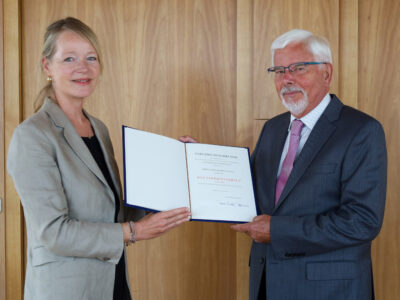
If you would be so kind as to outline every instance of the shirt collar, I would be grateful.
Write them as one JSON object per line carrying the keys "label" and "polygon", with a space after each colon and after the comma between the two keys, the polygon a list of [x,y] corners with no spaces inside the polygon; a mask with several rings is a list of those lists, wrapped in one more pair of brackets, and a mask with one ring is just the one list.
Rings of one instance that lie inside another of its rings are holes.
{"label": "shirt collar", "polygon": [[[312,130],[318,120],[328,105],[329,105],[331,98],[328,92],[319,104],[311,111],[306,115],[299,119],[305,124],[305,126],[311,130]],[[297,119],[292,115],[291,116],[289,130],[289,132],[293,121],[293,120]]]}

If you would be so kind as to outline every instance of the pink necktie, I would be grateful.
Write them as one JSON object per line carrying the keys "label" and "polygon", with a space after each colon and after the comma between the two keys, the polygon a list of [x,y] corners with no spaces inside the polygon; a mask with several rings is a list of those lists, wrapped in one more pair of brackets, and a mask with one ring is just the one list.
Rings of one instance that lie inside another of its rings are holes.
{"label": "pink necktie", "polygon": [[297,149],[299,144],[301,131],[304,125],[302,121],[295,119],[292,123],[290,136],[289,147],[288,152],[284,160],[282,165],[281,170],[276,186],[275,201],[275,205],[277,204],[281,194],[292,170],[295,157]]}

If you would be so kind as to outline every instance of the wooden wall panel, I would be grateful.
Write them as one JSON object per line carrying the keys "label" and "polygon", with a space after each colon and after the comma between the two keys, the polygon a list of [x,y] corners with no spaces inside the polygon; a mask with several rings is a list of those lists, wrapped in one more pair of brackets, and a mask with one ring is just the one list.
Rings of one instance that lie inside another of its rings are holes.
{"label": "wooden wall panel", "polygon": [[358,108],[358,53],[359,49],[358,34],[358,0],[340,0],[339,17],[339,38],[338,61],[338,69],[334,73],[339,74],[337,95],[341,100],[344,103],[353,107]]}
{"label": "wooden wall panel", "polygon": [[[236,26],[236,2],[227,0],[209,1],[91,1],[41,1],[23,1],[23,96],[24,118],[32,114],[32,102],[37,92],[45,82],[38,66],[42,36],[47,25],[53,20],[70,15],[80,18],[94,29],[98,35],[102,46],[105,68],[96,92],[87,100],[86,107],[89,112],[103,120],[109,128],[115,149],[116,155],[120,168],[122,161],[121,125],[123,124],[173,137],[189,133],[206,143],[235,144],[236,122],[235,112],[236,98]],[[134,299],[235,299],[235,234],[227,224],[193,222],[171,232],[159,239],[139,243],[128,249],[129,272]]]}
{"label": "wooden wall panel", "polygon": [[[0,202],[1,200],[0,207],[0,300],[5,300],[6,294],[6,265],[5,267],[6,260],[6,256],[5,249],[6,251],[5,230],[5,211],[4,213],[5,205],[5,192],[4,188],[5,180],[5,169],[4,160],[5,156],[4,145],[4,89],[3,82],[4,78],[3,67],[3,61],[4,60],[0,59]],[[3,57],[3,1],[0,1],[0,57]]]}
{"label": "wooden wall panel", "polygon": [[400,220],[399,216],[400,206],[399,198],[400,158],[399,152],[400,146],[399,134],[400,130],[400,98],[398,89],[400,85],[400,75],[399,70],[400,60],[399,56],[400,50],[400,24],[399,20],[400,10],[400,2],[393,0],[368,0],[359,2],[359,90],[359,106],[361,110],[376,117],[383,125],[385,129],[388,149],[388,177],[387,200],[384,223],[381,233],[373,244],[373,263],[376,295],[376,299],[400,299],[400,259],[399,255],[400,243]]}
{"label": "wooden wall panel", "polygon": [[[285,111],[276,92],[273,79],[267,72],[267,68],[272,65],[272,60],[270,52],[270,46],[277,37],[287,31],[296,28],[308,30],[320,35],[325,36],[329,41],[331,46],[334,64],[334,69],[337,70],[338,62],[337,56],[339,43],[339,1],[297,0],[275,1],[254,0],[253,34],[254,44],[253,54],[254,102],[254,119],[268,119],[276,115]],[[337,92],[338,88],[338,72],[334,72],[331,92]]]}
{"label": "wooden wall panel", "polygon": [[[3,0],[3,48],[4,86],[4,149],[6,152],[14,129],[21,120],[21,87],[20,72],[21,68],[20,57],[20,6],[18,1],[8,0]],[[5,173],[5,202],[4,206],[6,216],[5,220],[6,238],[5,246],[6,250],[6,299],[22,299],[24,279],[23,275],[24,265],[24,234],[22,209],[10,177]]]}
{"label": "wooden wall panel", "polygon": [[[239,0],[237,3],[237,51],[236,76],[237,80],[236,89],[236,145],[241,146],[250,147],[252,143],[253,129],[253,125],[251,121],[253,117],[253,107],[252,103],[253,95],[253,73],[252,69],[253,53],[253,5],[252,1],[244,0]],[[248,236],[241,233],[236,233],[236,299],[248,299],[249,263],[249,254],[252,240]]]}

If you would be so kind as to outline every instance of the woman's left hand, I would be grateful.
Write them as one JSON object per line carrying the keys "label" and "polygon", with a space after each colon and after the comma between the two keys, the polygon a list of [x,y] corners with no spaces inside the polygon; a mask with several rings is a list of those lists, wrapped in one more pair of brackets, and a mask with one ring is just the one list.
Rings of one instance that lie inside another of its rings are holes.
{"label": "woman's left hand", "polygon": [[148,214],[139,221],[135,222],[136,228],[136,241],[151,239],[160,236],[165,233],[174,228],[189,220],[191,214],[188,208],[182,207],[183,208],[172,209],[172,210],[156,213],[152,213]]}

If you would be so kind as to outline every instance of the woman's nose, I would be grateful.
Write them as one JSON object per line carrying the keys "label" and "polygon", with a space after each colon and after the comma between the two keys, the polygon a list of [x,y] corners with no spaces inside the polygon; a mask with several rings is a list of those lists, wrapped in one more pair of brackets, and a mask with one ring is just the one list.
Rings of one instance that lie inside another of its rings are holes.
{"label": "woman's nose", "polygon": [[88,70],[88,66],[86,61],[84,60],[78,60],[77,65],[77,70],[82,71],[84,71]]}

